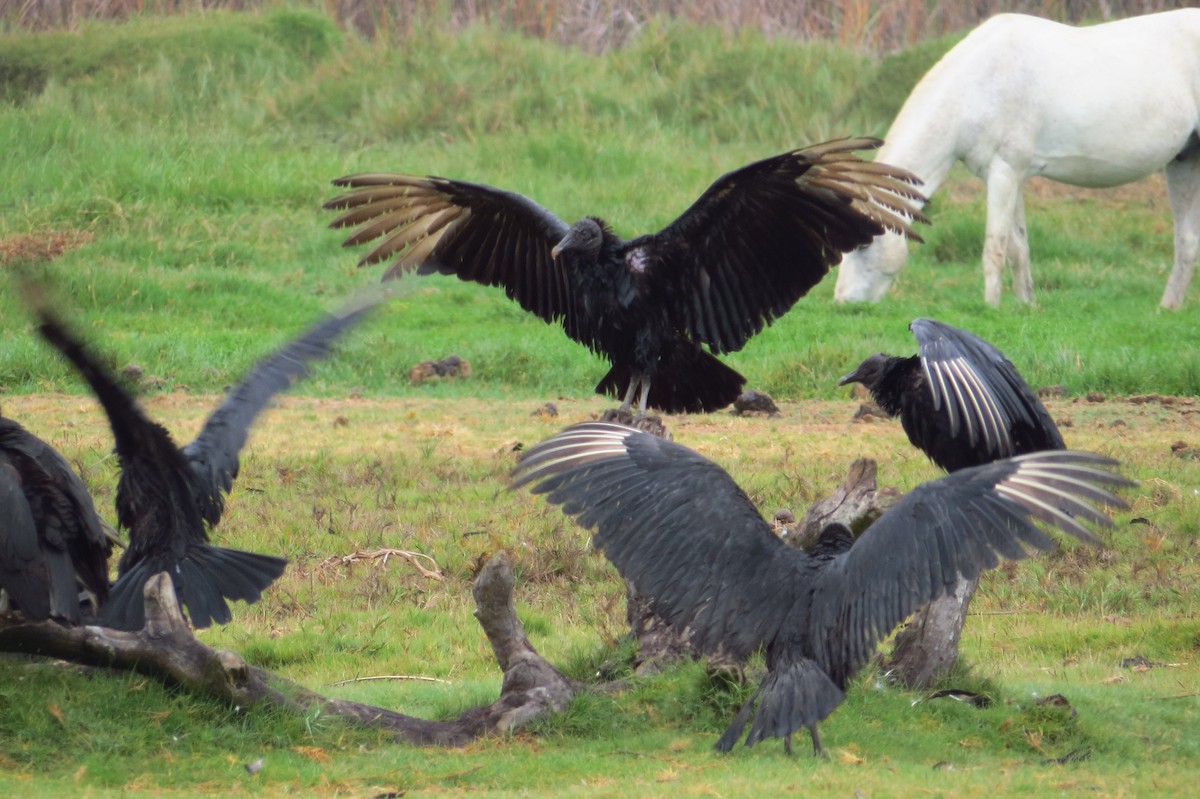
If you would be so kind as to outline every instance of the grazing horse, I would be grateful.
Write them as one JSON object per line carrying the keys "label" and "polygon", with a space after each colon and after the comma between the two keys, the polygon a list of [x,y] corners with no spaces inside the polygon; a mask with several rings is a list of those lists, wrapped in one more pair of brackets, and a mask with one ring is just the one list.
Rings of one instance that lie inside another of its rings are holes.
{"label": "grazing horse", "polygon": [[[1081,187],[1111,187],[1136,181],[1164,167],[1175,228],[1175,263],[1160,304],[1167,309],[1179,308],[1195,268],[1200,244],[1200,9],[1184,9],[1077,28],[1030,16],[1003,13],[986,21],[952,49],[922,78],[896,117],[876,160],[912,171],[924,181],[925,195],[931,196],[957,160],[986,182],[987,216],[983,258],[986,301],[995,308],[1001,301],[1001,274],[1007,261],[1013,268],[1013,288],[1019,301],[1034,302],[1021,182],[1034,175]],[[842,259],[835,291],[837,302],[879,301],[906,260],[906,248],[902,237],[888,233]]]}

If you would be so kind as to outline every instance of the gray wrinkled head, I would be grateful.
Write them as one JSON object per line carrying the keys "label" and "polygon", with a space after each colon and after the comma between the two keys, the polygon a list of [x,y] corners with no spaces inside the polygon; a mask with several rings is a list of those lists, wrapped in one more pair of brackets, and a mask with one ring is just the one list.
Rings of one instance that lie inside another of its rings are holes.
{"label": "gray wrinkled head", "polygon": [[876,389],[883,374],[892,357],[883,353],[876,353],[867,358],[853,371],[839,379],[838,385],[845,385],[856,382],[863,384],[868,389]]}
{"label": "gray wrinkled head", "polygon": [[603,241],[604,229],[599,220],[591,217],[587,217],[576,222],[552,250],[552,256],[557,259],[563,252],[569,252],[593,255],[598,254]]}

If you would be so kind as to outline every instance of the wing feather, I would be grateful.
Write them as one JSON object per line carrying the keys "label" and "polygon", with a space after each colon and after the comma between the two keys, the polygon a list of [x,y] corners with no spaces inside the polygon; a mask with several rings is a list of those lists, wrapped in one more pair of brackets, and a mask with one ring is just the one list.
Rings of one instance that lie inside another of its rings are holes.
{"label": "wing feather", "polygon": [[[1124,503],[1107,489],[1133,484],[1111,470],[1116,462],[1093,454],[1058,450],[1025,455],[959,471],[916,488],[868,528],[849,550],[834,558],[816,579],[808,631],[809,639],[824,646],[816,658],[836,682],[851,675],[869,659],[879,641],[916,609],[949,591],[958,579],[972,579],[999,562],[999,558],[1020,559],[1029,551],[1052,549],[1054,540],[1034,524],[1034,519],[1091,544],[1097,539],[1079,520],[1085,520],[1103,528],[1112,526],[1108,518],[1093,502],[1123,509]],[[843,620],[861,617],[864,621],[846,629]]]}
{"label": "wing feather", "polygon": [[313,362],[328,356],[334,343],[343,335],[362,321],[385,295],[373,293],[349,303],[346,307],[309,327],[305,332],[256,364],[207,419],[198,436],[181,449],[190,469],[192,489],[205,521],[215,528],[224,512],[224,497],[231,489],[239,470],[239,455],[247,440],[251,426],[275,395],[286,390],[307,375]]}
{"label": "wing feather", "polygon": [[995,347],[976,335],[932,319],[915,319],[909,327],[918,341],[920,360],[928,389],[928,398],[911,397],[904,428],[917,431],[913,440],[938,464],[950,470],[1024,453],[1066,447],[1049,413],[1009,360]]}
{"label": "wing feather", "polygon": [[[925,221],[917,209],[925,201],[916,187],[919,179],[902,169],[861,161],[852,151],[879,146],[877,139],[853,138],[823,143],[756,162],[721,176],[685,213],[656,234],[635,239],[629,246],[647,247],[656,266],[651,277],[664,293],[678,298],[678,325],[719,354],[740,349],[749,338],[786,311],[820,281],[841,256],[889,229],[919,241],[911,226],[915,220]],[[731,300],[722,303],[701,295],[718,292]],[[706,269],[709,281],[701,281]]]}
{"label": "wing feather", "polygon": [[595,422],[575,425],[528,450],[514,469],[512,488],[530,486],[594,533],[593,541],[625,578],[650,599],[655,611],[670,623],[690,629],[696,646],[708,651],[723,650],[740,657],[774,637],[795,587],[794,573],[809,556],[780,542],[743,492],[722,469],[687,448],[615,423]]}
{"label": "wing feather", "polygon": [[441,178],[395,174],[371,173],[338,178],[333,184],[351,190],[327,202],[325,208],[344,211],[330,225],[336,228],[359,226],[344,243],[352,247],[377,238],[379,242],[360,259],[360,265],[390,260],[384,279],[394,278],[415,269],[424,274],[435,272],[454,275],[464,280],[501,288],[524,309],[551,323],[561,323],[568,336],[594,349],[595,334],[576,311],[570,281],[549,253],[568,231],[567,225],[548,211],[522,195],[479,184]]}

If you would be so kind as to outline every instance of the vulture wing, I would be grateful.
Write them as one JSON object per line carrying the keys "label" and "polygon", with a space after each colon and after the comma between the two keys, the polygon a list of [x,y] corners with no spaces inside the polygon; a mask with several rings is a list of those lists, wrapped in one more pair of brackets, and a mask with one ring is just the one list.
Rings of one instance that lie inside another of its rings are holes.
{"label": "vulture wing", "polygon": [[61,541],[51,542],[65,550],[80,581],[102,604],[108,594],[108,560],[112,547],[112,540],[96,512],[93,499],[83,481],[60,453],[43,440],[12,420],[0,419],[0,449],[7,447],[29,460],[41,474],[41,484],[46,495],[43,503],[48,510],[52,505],[60,519]]}
{"label": "vulture wing", "polygon": [[569,337],[594,349],[594,340],[577,307],[575,290],[550,253],[570,228],[561,220],[525,196],[483,185],[435,177],[370,173],[339,178],[332,183],[352,190],[326,203],[324,208],[344,211],[330,225],[335,228],[357,227],[344,246],[379,240],[360,261],[360,265],[392,260],[383,279],[395,278],[415,269],[420,274],[452,274],[463,280],[501,288],[525,310],[548,322],[561,322]]}
{"label": "vulture wing", "polygon": [[[116,505],[120,524],[131,531],[139,529],[138,520],[165,520],[196,513],[189,483],[190,469],[166,428],[149,419],[136,401],[110,372],[44,303],[34,307],[39,323],[39,331],[44,338],[70,360],[90,385],[108,416],[122,470]],[[195,530],[200,542],[204,542],[203,524],[166,525],[167,527]],[[147,542],[132,537],[125,557],[135,555]]]}
{"label": "vulture wing", "polygon": [[1034,518],[1086,542],[1098,543],[1082,521],[1109,528],[1111,521],[1091,503],[1126,506],[1104,487],[1132,486],[1131,482],[1109,470],[1115,462],[1094,454],[1066,451],[1046,451],[961,470],[916,488],[869,527],[850,549],[834,558],[816,579],[808,630],[819,663],[840,685],[869,659],[878,643],[915,610],[951,590],[958,579],[972,579],[1004,558],[1021,559],[1029,549],[1048,550],[1054,547],[1053,539],[1034,524]]}
{"label": "vulture wing", "polygon": [[780,542],[746,495],[721,468],[687,448],[619,424],[594,422],[572,426],[532,448],[521,457],[513,474],[513,488],[530,485],[585,528],[595,530],[594,543],[638,591],[649,597],[656,613],[680,629],[690,628],[696,646],[711,652],[719,649],[741,658],[774,636],[797,588],[796,572],[809,556]]}
{"label": "vulture wing", "polygon": [[341,335],[364,319],[383,295],[379,295],[352,304],[312,326],[301,335],[258,363],[226,397],[219,407],[210,415],[199,435],[181,450],[191,469],[192,489],[203,516],[210,526],[217,526],[224,509],[224,495],[230,491],[239,469],[239,454],[247,439],[250,426],[272,398],[306,376],[311,362],[328,356],[331,346]]}
{"label": "vulture wing", "polygon": [[934,411],[946,419],[950,438],[956,449],[972,451],[977,464],[1028,452],[1066,448],[1061,435],[1046,409],[1009,360],[990,343],[971,333],[931,319],[918,318],[909,326],[918,342],[921,363],[932,397]]}
{"label": "vulture wing", "polygon": [[47,619],[51,614],[50,579],[42,553],[35,522],[23,488],[23,479],[16,466],[0,450],[0,587],[7,591],[16,604],[29,618]]}
{"label": "vulture wing", "polygon": [[920,181],[907,171],[884,164],[862,161],[851,151],[880,146],[878,139],[854,138],[837,140],[789,152],[742,167],[719,178],[687,211],[660,232],[630,241],[624,255],[633,268],[642,268],[661,294],[676,306],[677,325],[718,353],[735,351],[814,287],[843,255],[888,230],[920,240],[909,228],[913,220],[925,221],[917,210],[925,200],[915,187]]}

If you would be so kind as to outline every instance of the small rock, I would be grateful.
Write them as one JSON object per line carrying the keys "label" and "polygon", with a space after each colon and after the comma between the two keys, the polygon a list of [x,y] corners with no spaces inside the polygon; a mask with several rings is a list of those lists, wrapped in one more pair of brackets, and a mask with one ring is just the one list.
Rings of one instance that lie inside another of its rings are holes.
{"label": "small rock", "polygon": [[445,378],[466,377],[471,374],[470,362],[455,355],[451,355],[437,361],[424,361],[411,368],[409,374],[409,381],[415,385],[432,378]]}
{"label": "small rock", "polygon": [[857,382],[851,385],[850,398],[853,400],[858,400],[863,401],[872,399],[871,398],[870,390],[864,385]]}
{"label": "small rock", "polygon": [[1141,672],[1147,671],[1155,667],[1160,667],[1167,664],[1151,661],[1141,655],[1132,657],[1122,659],[1119,664],[1120,668],[1131,669]]}
{"label": "small rock", "polygon": [[873,402],[863,402],[853,416],[853,421],[862,422],[873,422],[877,420],[887,420],[889,417],[885,411]]}
{"label": "small rock", "polygon": [[1097,392],[1089,392],[1086,396],[1086,401],[1090,403],[1101,403],[1105,401],[1106,397],[1103,393]]}
{"label": "small rock", "polygon": [[530,415],[545,419],[557,418],[558,414],[558,411],[555,403],[551,402],[548,402],[543,405],[532,412]]}
{"label": "small rock", "polygon": [[1196,450],[1183,440],[1178,440],[1170,445],[1170,450],[1175,457],[1189,460],[1193,460],[1197,458],[1197,454]]}
{"label": "small rock", "polygon": [[348,427],[349,421],[347,417],[343,415],[340,415],[334,418],[333,423],[332,423],[334,427]]}
{"label": "small rock", "polygon": [[671,435],[663,423],[660,416],[653,414],[639,414],[635,415],[631,412],[618,409],[610,409],[605,411],[600,415],[599,420],[609,422],[617,422],[651,434],[668,441],[672,440]]}
{"label": "small rock", "polygon": [[1038,388],[1036,393],[1039,398],[1063,398],[1067,396],[1067,391],[1065,386],[1061,384],[1046,386]]}
{"label": "small rock", "polygon": [[778,408],[771,397],[767,393],[754,390],[750,390],[739,395],[734,403],[733,415],[744,415],[761,413],[772,417],[780,415]]}
{"label": "small rock", "polygon": [[120,373],[124,379],[132,383],[136,383],[142,380],[144,376],[144,372],[143,368],[135,364],[129,364],[121,368]]}

